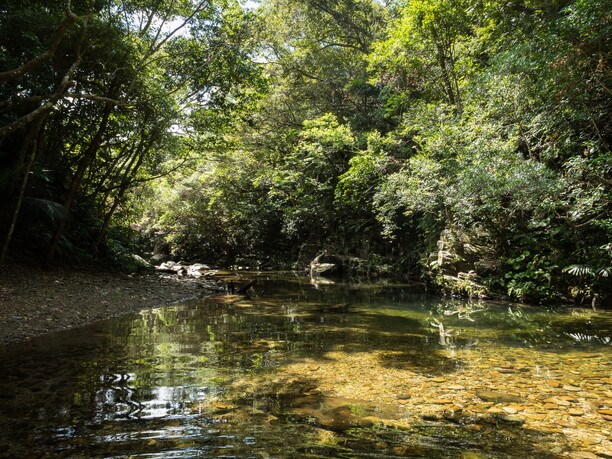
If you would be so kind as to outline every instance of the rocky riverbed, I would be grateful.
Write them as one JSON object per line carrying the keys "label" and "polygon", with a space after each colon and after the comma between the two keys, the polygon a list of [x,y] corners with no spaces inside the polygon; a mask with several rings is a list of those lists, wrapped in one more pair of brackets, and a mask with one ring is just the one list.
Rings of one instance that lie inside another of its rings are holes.
{"label": "rocky riverbed", "polygon": [[[477,438],[481,444],[504,444],[507,449],[514,443],[522,446],[531,444],[545,457],[592,459],[612,457],[612,379],[609,373],[609,356],[602,354],[547,355],[528,350],[511,350],[514,357],[482,349],[452,354],[451,358],[461,363],[452,375],[434,375],[410,370],[410,359],[421,360],[423,356],[408,352],[404,355],[375,352],[356,353],[337,351],[328,353],[325,360],[315,359],[290,364],[284,367],[282,376],[272,381],[250,377],[235,383],[236,392],[245,398],[257,401],[266,399],[266,393],[294,397],[292,412],[298,415],[304,396],[309,397],[317,405],[316,423],[328,430],[338,430],[337,425],[360,426],[366,423],[413,433],[415,437],[432,438],[443,435],[467,446]],[[415,457],[427,456],[427,449],[398,450],[397,445],[380,445],[390,453]],[[369,414],[368,405],[394,407],[403,411],[402,415]],[[340,408],[349,407],[353,410],[347,417],[329,401],[345,400]],[[472,451],[461,457],[484,458],[489,456]],[[306,388],[300,382],[306,379],[314,383]],[[327,404],[332,405],[327,416],[323,408]],[[393,367],[383,362],[395,362]],[[585,364],[590,370],[584,374]],[[362,418],[354,415],[362,411]],[[581,371],[576,371],[579,362]]]}

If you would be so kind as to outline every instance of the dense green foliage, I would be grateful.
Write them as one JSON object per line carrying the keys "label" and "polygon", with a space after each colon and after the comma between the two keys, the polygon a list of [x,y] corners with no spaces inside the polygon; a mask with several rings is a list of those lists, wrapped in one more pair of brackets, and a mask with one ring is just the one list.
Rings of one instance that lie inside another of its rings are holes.
{"label": "dense green foliage", "polygon": [[[202,122],[211,133],[218,128],[203,121],[214,108],[218,120],[252,97],[251,93],[259,72],[246,51],[249,34],[250,16],[231,2],[182,1],[66,1],[62,2],[5,0],[0,5],[0,101],[0,197],[0,225],[4,233],[2,259],[10,243],[50,263],[56,253],[70,258],[104,256],[106,233],[129,231],[126,209],[127,192],[137,184],[168,173],[197,153],[191,139],[177,132],[202,132]],[[125,237],[114,237],[112,255],[122,251],[120,242],[126,242]]]}
{"label": "dense green foliage", "polygon": [[138,230],[143,240],[168,242],[176,257],[226,264],[243,263],[261,266],[301,266],[323,251],[363,258],[365,266],[381,273],[420,276],[443,284],[447,273],[435,255],[441,235],[476,247],[473,263],[479,286],[524,300],[571,299],[596,302],[610,296],[612,271],[611,156],[612,112],[610,57],[612,46],[612,3],[608,0],[486,0],[407,0],[386,5],[370,0],[265,0],[253,10],[226,3],[101,1],[44,7],[42,3],[5,0],[0,6],[1,93],[0,188],[3,198],[0,226],[12,245],[52,256],[55,249],[92,253],[91,248],[126,251],[126,233]]}

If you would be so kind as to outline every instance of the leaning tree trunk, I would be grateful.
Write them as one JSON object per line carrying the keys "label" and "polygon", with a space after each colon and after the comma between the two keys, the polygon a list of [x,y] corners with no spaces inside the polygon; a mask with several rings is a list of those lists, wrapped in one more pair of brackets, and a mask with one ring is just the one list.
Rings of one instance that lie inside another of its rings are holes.
{"label": "leaning tree trunk", "polygon": [[130,162],[127,166],[113,201],[113,203],[108,211],[105,215],[103,224],[100,230],[94,246],[96,250],[103,241],[109,227],[112,216],[121,202],[125,193],[129,187],[131,180],[137,173],[141,166],[152,141],[150,141],[145,148],[142,144]]}

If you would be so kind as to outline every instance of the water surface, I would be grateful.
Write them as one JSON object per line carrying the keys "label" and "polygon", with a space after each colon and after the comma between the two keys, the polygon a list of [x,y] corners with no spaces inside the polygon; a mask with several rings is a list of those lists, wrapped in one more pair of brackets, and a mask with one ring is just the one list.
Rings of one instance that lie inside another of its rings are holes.
{"label": "water surface", "polygon": [[498,458],[557,457],[567,454],[603,454],[611,449],[612,391],[610,374],[611,314],[586,310],[550,310],[500,303],[477,303],[431,297],[405,286],[376,284],[314,284],[298,275],[254,274],[259,280],[250,296],[222,295],[185,302],[34,339],[28,343],[0,348],[0,454],[4,457],[224,457],[257,458],[280,457],[427,457]]}

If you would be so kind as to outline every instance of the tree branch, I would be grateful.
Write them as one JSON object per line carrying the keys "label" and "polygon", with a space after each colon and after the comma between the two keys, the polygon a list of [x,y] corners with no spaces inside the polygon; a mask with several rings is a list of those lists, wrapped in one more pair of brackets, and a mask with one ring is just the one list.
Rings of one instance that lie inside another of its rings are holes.
{"label": "tree branch", "polygon": [[65,98],[84,99],[90,100],[98,102],[109,103],[117,106],[130,107],[135,106],[135,103],[130,101],[115,99],[110,98],[91,94],[79,93],[73,93],[69,92],[65,94]]}
{"label": "tree branch", "polygon": [[[82,61],[81,50],[87,31],[88,14],[85,18],[80,39],[75,48],[75,60],[64,75],[56,90],[47,101],[42,103],[36,109],[7,125],[0,128],[0,138],[3,138],[9,134],[21,128],[47,114],[53,109],[55,105],[76,82],[73,79],[74,74]],[[67,15],[71,17],[77,16],[71,11],[70,0],[66,0]]]}
{"label": "tree branch", "polygon": [[14,69],[0,72],[0,81],[8,81],[16,79],[29,72],[53,57],[66,32],[70,26],[75,23],[78,17],[71,9],[70,0],[67,0],[65,16],[47,49],[42,54]]}

